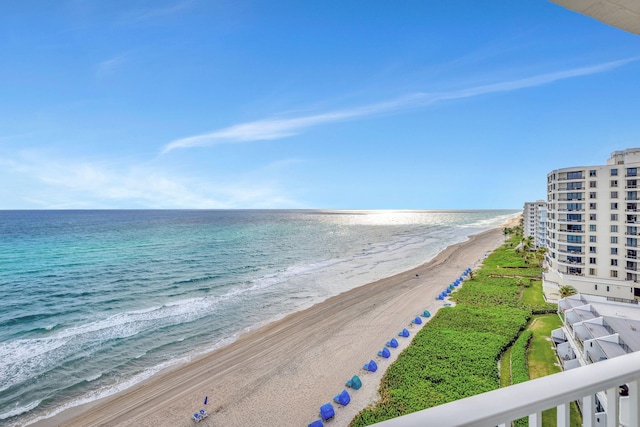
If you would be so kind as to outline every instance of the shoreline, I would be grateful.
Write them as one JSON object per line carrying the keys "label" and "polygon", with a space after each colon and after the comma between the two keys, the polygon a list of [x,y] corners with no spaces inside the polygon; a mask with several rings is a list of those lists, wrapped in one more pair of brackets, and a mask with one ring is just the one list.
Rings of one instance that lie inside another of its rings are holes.
{"label": "shoreline", "polygon": [[[385,370],[411,339],[398,338],[401,347],[392,350],[390,359],[377,358],[376,353],[405,326],[410,330],[412,338],[422,325],[411,325],[411,320],[427,308],[433,315],[444,303],[435,299],[439,292],[460,275],[466,267],[474,267],[503,242],[502,225],[481,233],[468,236],[468,240],[447,247],[428,262],[413,269],[349,290],[306,309],[242,334],[232,343],[180,365],[160,372],[137,385],[111,396],[63,411],[55,416],[30,424],[36,426],[138,425],[145,426],[166,425],[185,426],[192,425],[191,414],[204,407],[210,415],[205,422],[215,425],[305,425],[318,418],[318,409],[342,390],[347,379],[354,375],[361,376],[363,387],[357,391],[348,389],[352,399],[351,405],[343,408],[335,404],[336,417],[331,424],[335,426],[346,426],[360,410],[376,400],[379,382]],[[380,369],[375,373],[364,372],[361,366],[370,359],[376,360]],[[208,396],[208,405],[203,405],[204,396]]]}

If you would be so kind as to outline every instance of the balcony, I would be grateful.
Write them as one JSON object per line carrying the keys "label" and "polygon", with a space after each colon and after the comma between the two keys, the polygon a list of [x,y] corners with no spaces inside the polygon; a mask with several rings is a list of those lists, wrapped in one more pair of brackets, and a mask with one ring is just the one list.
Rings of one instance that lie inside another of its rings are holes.
{"label": "balcony", "polygon": [[583,255],[586,253],[583,251],[573,251],[575,250],[569,251],[570,250],[560,248],[557,252],[565,254],[578,255]]}
{"label": "balcony", "polygon": [[558,259],[558,261],[559,263],[573,266],[584,266],[585,264],[585,262],[581,261],[573,261],[565,259]]}
{"label": "balcony", "polygon": [[583,219],[571,219],[559,218],[558,221],[560,223],[583,223],[586,221]]}
{"label": "balcony", "polygon": [[556,241],[562,243],[567,243],[571,245],[583,245],[587,242],[577,241],[569,241],[569,240],[565,238],[566,239],[561,238],[557,238]]}
{"label": "balcony", "polygon": [[[542,411],[557,407],[557,426],[562,427],[570,426],[569,403],[576,400],[582,401],[583,415],[583,425],[590,427],[596,426],[595,411],[595,393],[604,393],[607,401],[606,426],[610,427],[622,425],[636,427],[640,426],[640,352],[635,352],[607,360],[481,394],[452,402],[375,424],[379,427],[419,427],[430,426],[453,427],[485,427],[506,426],[516,419],[528,417],[530,426],[540,426]],[[627,383],[629,390],[629,398],[620,398],[618,387]]]}
{"label": "balcony", "polygon": [[585,273],[581,272],[573,271],[568,271],[570,270],[563,271],[559,270],[560,273],[565,275],[574,276],[585,276]]}

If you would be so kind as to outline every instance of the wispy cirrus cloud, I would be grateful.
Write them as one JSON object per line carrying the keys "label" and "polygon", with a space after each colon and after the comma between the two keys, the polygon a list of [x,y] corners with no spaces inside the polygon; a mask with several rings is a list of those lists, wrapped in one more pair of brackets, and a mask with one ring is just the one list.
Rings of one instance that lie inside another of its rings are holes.
{"label": "wispy cirrus cloud", "polygon": [[194,0],[184,0],[158,7],[145,9],[140,9],[132,11],[123,16],[122,22],[129,24],[133,24],[173,15],[177,13],[181,12],[191,6]]}
{"label": "wispy cirrus cloud", "polygon": [[[304,206],[293,198],[280,184],[277,175],[272,169],[278,169],[298,160],[282,160],[258,170],[229,177],[218,177],[214,180],[168,173],[161,167],[138,163],[128,163],[114,160],[98,162],[89,160],[56,158],[45,152],[22,152],[19,156],[11,158],[0,156],[0,165],[5,173],[13,182],[21,181],[28,183],[12,199],[18,200],[30,206],[52,209],[67,208],[120,208],[125,207],[148,208],[191,208],[214,209],[253,208],[299,208]],[[14,206],[5,206],[0,200],[0,209],[17,208]]]}
{"label": "wispy cirrus cloud", "polygon": [[117,72],[117,71],[124,64],[126,55],[122,54],[108,59],[101,62],[97,64],[96,71],[96,78],[100,80],[108,77]]}
{"label": "wispy cirrus cloud", "polygon": [[305,129],[324,124],[357,119],[414,108],[426,106],[442,101],[475,97],[492,93],[506,92],[533,87],[540,86],[562,80],[605,72],[625,65],[639,59],[637,57],[548,73],[512,80],[460,89],[446,92],[432,93],[418,92],[392,100],[378,103],[330,112],[299,117],[283,118],[271,118],[233,125],[213,132],[176,139],[164,146],[162,150],[163,154],[179,148],[202,147],[225,143],[234,143],[280,139],[301,133]]}

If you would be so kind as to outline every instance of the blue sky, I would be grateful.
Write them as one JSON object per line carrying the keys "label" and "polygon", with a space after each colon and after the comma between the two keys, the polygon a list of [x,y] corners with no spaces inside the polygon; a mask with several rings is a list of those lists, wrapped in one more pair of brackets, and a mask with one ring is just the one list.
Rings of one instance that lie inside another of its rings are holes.
{"label": "blue sky", "polygon": [[117,1],[80,0],[26,1],[0,3],[0,209],[200,208],[454,209],[521,208],[524,202],[545,197],[546,173],[560,167],[604,164],[612,151],[640,145],[640,38],[544,0],[511,1],[299,1],[191,0]]}

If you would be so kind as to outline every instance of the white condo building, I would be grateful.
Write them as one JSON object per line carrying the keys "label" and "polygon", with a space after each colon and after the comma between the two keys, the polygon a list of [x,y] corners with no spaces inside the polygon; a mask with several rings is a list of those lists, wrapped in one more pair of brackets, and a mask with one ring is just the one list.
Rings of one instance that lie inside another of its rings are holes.
{"label": "white condo building", "polygon": [[548,212],[547,227],[548,249],[546,257],[548,270],[544,275],[545,285],[571,286],[582,294],[600,295],[614,301],[635,302],[640,298],[640,285],[638,281],[638,255],[640,198],[638,189],[640,161],[640,147],[613,152],[606,165],[568,167],[550,172],[547,177]]}
{"label": "white condo building", "polygon": [[539,200],[535,202],[525,202],[523,212],[523,233],[524,237],[534,236],[535,248],[544,247],[546,246],[546,236],[547,206],[547,202],[543,200]]}

